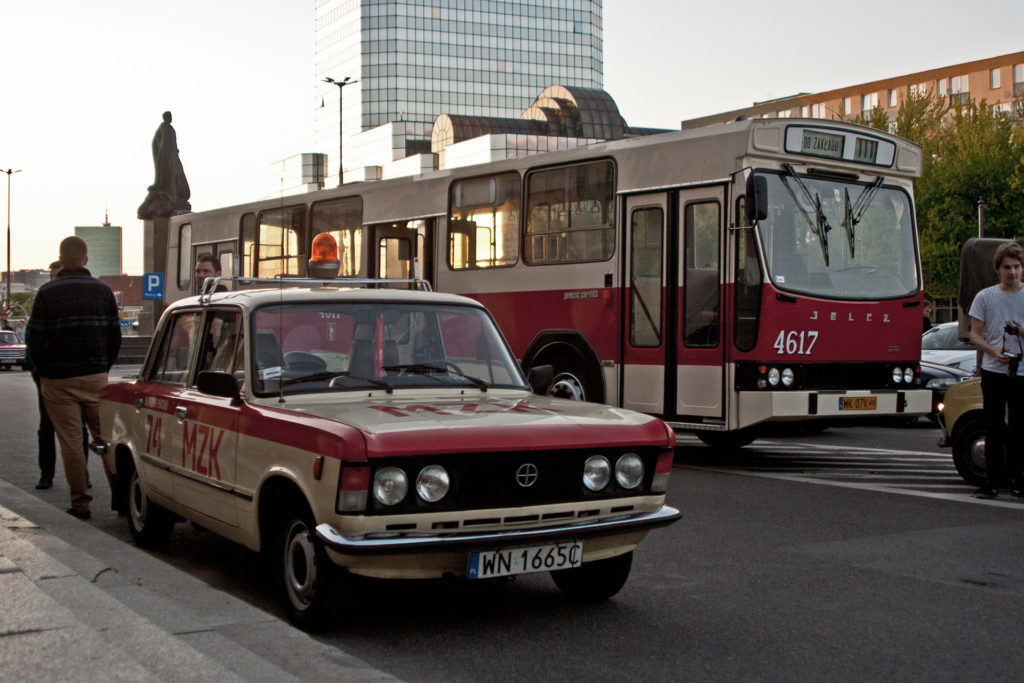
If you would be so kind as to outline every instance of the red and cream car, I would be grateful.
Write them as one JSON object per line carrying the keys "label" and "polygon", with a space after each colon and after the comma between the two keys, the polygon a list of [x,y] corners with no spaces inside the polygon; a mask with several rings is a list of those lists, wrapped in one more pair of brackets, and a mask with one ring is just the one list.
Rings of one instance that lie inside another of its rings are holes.
{"label": "red and cream car", "polygon": [[[141,545],[165,542],[175,521],[185,519],[255,550],[264,551],[279,567],[292,620],[302,627],[316,626],[332,613],[333,597],[344,591],[348,574],[399,579],[451,576],[480,579],[548,570],[565,595],[599,600],[615,594],[627,579],[634,549],[651,529],[676,521],[680,512],[664,504],[675,441],[673,431],[657,418],[607,406],[550,398],[534,393],[487,310],[468,298],[419,291],[277,281],[273,288],[206,294],[177,302],[163,314],[138,380],[108,385],[102,395],[102,419],[115,508],[127,515],[131,536]],[[540,386],[551,380],[530,376]]]}

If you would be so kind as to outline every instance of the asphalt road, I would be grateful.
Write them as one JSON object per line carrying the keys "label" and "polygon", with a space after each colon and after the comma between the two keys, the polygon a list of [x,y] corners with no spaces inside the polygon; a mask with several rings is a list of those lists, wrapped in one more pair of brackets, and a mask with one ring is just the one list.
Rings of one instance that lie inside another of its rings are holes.
{"label": "asphalt road", "polygon": [[[356,581],[349,601],[339,604],[338,627],[317,637],[391,674],[410,681],[541,680],[962,680],[1019,680],[1024,666],[1024,500],[1008,498],[980,502],[954,473],[948,451],[936,447],[937,429],[922,421],[910,426],[831,429],[818,435],[776,433],[731,456],[716,455],[689,437],[681,439],[668,498],[685,513],[680,523],[653,532],[637,552],[631,579],[619,595],[602,605],[579,605],[564,600],[547,575],[530,575],[503,583]],[[169,547],[154,555],[274,614],[284,615],[271,581],[253,553],[190,525],[178,525]],[[0,471],[9,482],[36,494],[34,388],[26,372],[0,373],[0,424],[5,425]],[[125,521],[106,511],[110,498],[97,461],[89,461],[96,494],[92,524],[129,543]],[[67,506],[67,490],[59,476],[57,486],[37,495],[55,506]]]}

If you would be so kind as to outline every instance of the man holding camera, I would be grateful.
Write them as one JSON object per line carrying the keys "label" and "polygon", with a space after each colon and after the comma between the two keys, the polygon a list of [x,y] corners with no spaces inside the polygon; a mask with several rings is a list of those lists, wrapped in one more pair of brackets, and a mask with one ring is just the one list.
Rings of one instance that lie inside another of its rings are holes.
{"label": "man holding camera", "polygon": [[1024,325],[1024,286],[1021,279],[1024,266],[1024,249],[1016,242],[1006,242],[996,249],[994,264],[999,276],[999,284],[981,290],[974,299],[970,309],[970,341],[984,353],[981,371],[986,434],[985,454],[986,464],[986,482],[974,495],[979,498],[995,498],[1000,487],[1008,483],[1012,494],[1019,497],[1024,495],[1024,384],[1020,366],[1024,348],[1021,330]]}

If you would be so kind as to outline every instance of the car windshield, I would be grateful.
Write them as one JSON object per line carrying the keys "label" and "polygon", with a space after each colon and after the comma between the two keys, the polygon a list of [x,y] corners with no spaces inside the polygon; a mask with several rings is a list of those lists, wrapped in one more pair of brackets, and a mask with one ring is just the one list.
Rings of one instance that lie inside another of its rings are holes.
{"label": "car windshield", "polygon": [[7,344],[16,344],[21,343],[15,332],[7,331],[2,331],[0,334],[0,343]]}
{"label": "car windshield", "polygon": [[904,297],[918,292],[920,287],[910,198],[902,189],[882,186],[880,181],[872,184],[801,175],[789,167],[787,173],[767,175],[768,216],[757,224],[771,282],[779,289],[831,299],[878,299]]}
{"label": "car windshield", "polygon": [[965,341],[961,341],[958,337],[958,325],[954,323],[942,324],[931,328],[922,335],[922,350],[936,350],[973,349],[974,347]]}
{"label": "car windshield", "polygon": [[470,388],[504,387],[527,388],[517,364],[488,313],[472,306],[404,303],[361,302],[357,303],[314,302],[265,306],[253,313],[251,324],[253,393],[265,395],[380,389],[390,392],[402,388]]}

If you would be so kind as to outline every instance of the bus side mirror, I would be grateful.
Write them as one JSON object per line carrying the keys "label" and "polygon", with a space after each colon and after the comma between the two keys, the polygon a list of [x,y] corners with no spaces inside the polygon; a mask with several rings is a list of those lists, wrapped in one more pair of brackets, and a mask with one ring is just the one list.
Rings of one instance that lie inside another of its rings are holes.
{"label": "bus side mirror", "polygon": [[764,175],[753,174],[747,179],[746,188],[746,199],[745,204],[748,221],[751,224],[757,221],[767,218],[768,213],[767,202],[767,181]]}
{"label": "bus side mirror", "polygon": [[527,380],[534,394],[545,395],[553,379],[553,365],[541,365],[532,367],[527,371]]}

